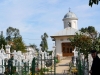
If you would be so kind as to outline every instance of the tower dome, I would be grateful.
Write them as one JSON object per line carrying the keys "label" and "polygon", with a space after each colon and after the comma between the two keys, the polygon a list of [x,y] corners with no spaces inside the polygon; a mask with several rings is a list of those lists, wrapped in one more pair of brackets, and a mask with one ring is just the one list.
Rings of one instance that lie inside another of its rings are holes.
{"label": "tower dome", "polygon": [[74,13],[69,11],[67,14],[65,14],[64,18],[76,18],[77,20],[77,17]]}
{"label": "tower dome", "polygon": [[77,24],[78,19],[76,15],[72,12],[69,10],[70,11],[66,14],[65,15],[63,19],[64,24],[64,28],[70,27],[76,29],[78,29]]}

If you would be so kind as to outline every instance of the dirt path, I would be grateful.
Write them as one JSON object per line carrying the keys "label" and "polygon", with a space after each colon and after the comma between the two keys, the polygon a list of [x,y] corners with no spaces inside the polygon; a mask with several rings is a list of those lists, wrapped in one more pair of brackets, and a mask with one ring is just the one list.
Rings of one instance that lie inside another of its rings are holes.
{"label": "dirt path", "polygon": [[60,61],[61,62],[57,64],[56,71],[57,75],[64,74],[66,74],[68,69],[69,69],[69,65],[68,67],[70,60],[71,62],[71,57],[66,57],[66,58]]}

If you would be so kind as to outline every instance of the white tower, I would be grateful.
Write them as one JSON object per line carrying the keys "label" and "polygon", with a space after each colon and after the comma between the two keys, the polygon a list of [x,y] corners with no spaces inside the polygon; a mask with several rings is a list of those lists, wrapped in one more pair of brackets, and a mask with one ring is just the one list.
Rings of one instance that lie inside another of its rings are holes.
{"label": "white tower", "polygon": [[78,29],[77,22],[78,19],[74,13],[69,10],[69,12],[64,16],[63,20],[64,24],[64,28],[71,27],[71,28]]}

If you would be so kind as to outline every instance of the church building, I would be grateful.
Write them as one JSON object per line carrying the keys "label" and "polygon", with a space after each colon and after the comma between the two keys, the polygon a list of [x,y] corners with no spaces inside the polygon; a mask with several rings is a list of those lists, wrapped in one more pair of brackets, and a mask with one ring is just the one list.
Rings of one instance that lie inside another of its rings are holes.
{"label": "church building", "polygon": [[73,37],[78,30],[78,24],[77,26],[78,19],[76,15],[72,12],[69,10],[70,11],[66,14],[65,15],[63,19],[64,27],[64,29],[55,34],[51,36],[52,40],[55,41],[56,50],[56,54],[64,57],[67,56],[73,56],[73,52],[71,51],[73,51],[75,47],[71,46],[71,44],[69,40],[68,39],[68,38]]}

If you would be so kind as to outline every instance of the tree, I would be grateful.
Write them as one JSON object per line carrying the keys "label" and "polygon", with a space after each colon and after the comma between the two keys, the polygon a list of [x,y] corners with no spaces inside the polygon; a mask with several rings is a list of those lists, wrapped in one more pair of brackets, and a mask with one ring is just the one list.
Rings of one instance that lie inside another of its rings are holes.
{"label": "tree", "polygon": [[93,4],[97,4],[97,6],[100,0],[89,0],[89,6],[93,7],[92,6]]}
{"label": "tree", "polygon": [[5,46],[3,46],[7,44],[7,43],[4,36],[3,37],[3,33],[1,33],[0,36],[0,50],[2,48],[2,44],[5,51]]}
{"label": "tree", "polygon": [[42,40],[40,44],[42,52],[43,51],[47,51],[48,49],[48,45],[47,40],[48,36],[47,33],[44,33],[41,37]]}
{"label": "tree", "polygon": [[[98,52],[100,52],[100,34],[98,34],[98,32],[95,30],[95,28],[91,26],[89,26],[85,28],[82,28],[79,30],[79,33],[76,33],[76,35],[74,37],[69,39],[71,41],[71,43],[73,46],[76,47],[76,50],[78,50],[79,53],[83,53],[85,57],[84,61],[86,60],[87,63],[87,66],[88,66],[88,55],[92,49],[95,49],[98,50]],[[81,65],[81,62],[80,59],[78,59],[78,63]],[[89,68],[87,68],[87,70],[89,70]],[[81,69],[79,70],[79,72],[82,72],[80,71]],[[85,64],[85,62],[82,63]],[[86,68],[85,68],[86,69]]]}
{"label": "tree", "polygon": [[90,51],[92,42],[90,37],[85,35],[82,33],[76,33],[76,35],[72,38],[68,39],[71,41],[71,45],[78,48],[79,51],[80,49],[80,53],[81,52],[87,56],[88,52]]}
{"label": "tree", "polygon": [[98,44],[99,46],[99,41],[100,37],[98,32],[97,32],[93,26],[88,26],[88,29],[87,27],[85,28],[81,28],[81,30],[80,31],[84,33],[88,34],[88,35],[91,39],[92,43],[91,47],[92,46],[91,48],[93,49],[97,49],[98,51],[97,46]]}
{"label": "tree", "polygon": [[85,28],[81,28],[79,31],[81,32],[77,33],[76,34],[73,38],[68,39],[72,42],[71,43],[74,47],[78,47],[78,48],[82,53],[86,55],[86,58],[91,49],[97,49],[100,50],[100,49],[98,49],[99,47],[98,46],[100,45],[100,41],[98,40],[100,40],[100,36],[97,35],[97,32],[94,27],[90,26],[89,26]]}
{"label": "tree", "polygon": [[93,4],[97,4],[97,6],[100,0],[89,0],[89,6],[93,7],[92,6]]}
{"label": "tree", "polygon": [[11,51],[15,50],[18,51],[26,52],[25,48],[26,50],[26,48],[24,43],[22,39],[22,37],[16,37],[18,38],[14,38],[12,42],[13,42],[11,46]]}
{"label": "tree", "polygon": [[8,27],[6,31],[6,35],[7,35],[6,39],[9,43],[10,40],[11,42],[13,38],[20,37],[20,34],[19,29],[11,27]]}
{"label": "tree", "polygon": [[20,33],[19,29],[11,27],[8,27],[6,31],[6,35],[7,35],[6,39],[8,44],[11,45],[11,52],[14,50],[18,51],[19,50],[23,52],[25,52],[25,45],[20,34]]}
{"label": "tree", "polygon": [[97,37],[97,32],[93,26],[89,26],[85,28],[80,28],[82,29],[78,30],[84,33],[89,34],[89,35],[92,39]]}
{"label": "tree", "polygon": [[39,50],[35,44],[30,44],[29,46],[33,48],[38,52]]}
{"label": "tree", "polygon": [[35,49],[38,47],[34,44],[30,44],[29,46]]}

